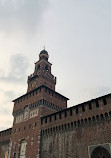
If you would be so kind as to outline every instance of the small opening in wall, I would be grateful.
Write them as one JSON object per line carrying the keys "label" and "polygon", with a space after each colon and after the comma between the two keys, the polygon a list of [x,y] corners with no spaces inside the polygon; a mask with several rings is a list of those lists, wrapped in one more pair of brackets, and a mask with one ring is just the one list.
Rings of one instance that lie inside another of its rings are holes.
{"label": "small opening in wall", "polygon": [[37,126],[37,122],[35,122],[34,124],[35,128]]}
{"label": "small opening in wall", "polygon": [[77,106],[76,108],[76,114],[78,114],[79,113],[78,108]]}
{"label": "small opening in wall", "polygon": [[40,70],[40,65],[38,65],[37,69]]}
{"label": "small opening in wall", "polygon": [[87,124],[87,118],[85,118],[85,124]]}
{"label": "small opening in wall", "polygon": [[71,122],[71,127],[73,127],[73,122]]}
{"label": "small opening in wall", "polygon": [[96,115],[96,118],[98,122],[99,120],[99,115]]}
{"label": "small opening in wall", "polygon": [[103,114],[100,115],[102,121],[103,119],[104,121],[104,117]]}
{"label": "small opening in wall", "polygon": [[93,116],[92,118],[93,124],[95,121],[95,116]]}
{"label": "small opening in wall", "polygon": [[29,124],[29,128],[31,128],[31,124]]}
{"label": "small opening in wall", "polygon": [[61,119],[61,112],[59,112],[59,119]]}
{"label": "small opening in wall", "polygon": [[85,109],[84,105],[82,105],[82,106],[82,110],[84,113]]}
{"label": "small opening in wall", "polygon": [[52,117],[50,115],[50,123],[52,121]]}
{"label": "small opening in wall", "polygon": [[47,123],[47,116],[45,119],[45,123]]}
{"label": "small opening in wall", "polygon": [[41,124],[43,124],[43,119],[41,117]]}
{"label": "small opening in wall", "polygon": [[67,117],[67,112],[66,109],[64,115],[65,113],[65,117]]}
{"label": "small opening in wall", "polygon": [[107,103],[107,102],[106,98],[103,98],[103,104],[106,105]]}
{"label": "small opening in wall", "polygon": [[46,65],[45,68],[46,71],[48,71],[48,65]]}
{"label": "small opening in wall", "polygon": [[70,108],[70,116],[72,116],[72,108]]}
{"label": "small opening in wall", "polygon": [[16,158],[16,153],[14,153],[14,158]]}
{"label": "small opening in wall", "polygon": [[76,121],[74,121],[74,125],[76,128],[77,123],[76,125]]}
{"label": "small opening in wall", "polygon": [[81,124],[82,126],[84,122],[82,118],[81,120]]}
{"label": "small opening in wall", "polygon": [[56,113],[54,116],[54,120],[56,120]]}
{"label": "small opening in wall", "polygon": [[108,116],[108,113],[105,113],[105,117],[107,120]]}
{"label": "small opening in wall", "polygon": [[96,102],[96,107],[99,107],[99,104],[97,99]]}
{"label": "small opening in wall", "polygon": [[93,109],[92,108],[91,101],[89,104],[89,110]]}

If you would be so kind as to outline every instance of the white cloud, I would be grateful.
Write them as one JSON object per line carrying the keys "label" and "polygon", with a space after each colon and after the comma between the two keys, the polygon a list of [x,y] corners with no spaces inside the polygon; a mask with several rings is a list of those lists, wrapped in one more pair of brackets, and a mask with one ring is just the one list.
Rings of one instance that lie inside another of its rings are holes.
{"label": "white cloud", "polygon": [[21,82],[24,83],[25,77],[27,74],[28,70],[30,66],[30,63],[27,57],[21,54],[13,54],[10,59],[10,66],[8,66],[8,72],[5,74],[2,69],[0,75],[0,80],[3,82],[14,82],[12,83],[16,82],[17,83],[18,81],[20,85]]}
{"label": "white cloud", "polygon": [[20,33],[20,30],[27,31],[31,32],[31,33],[37,29],[43,14],[47,8],[48,6],[48,0],[15,0],[16,1],[8,0],[2,1],[0,0],[0,30],[5,31],[6,31],[6,33],[10,34],[10,33],[19,31]]}

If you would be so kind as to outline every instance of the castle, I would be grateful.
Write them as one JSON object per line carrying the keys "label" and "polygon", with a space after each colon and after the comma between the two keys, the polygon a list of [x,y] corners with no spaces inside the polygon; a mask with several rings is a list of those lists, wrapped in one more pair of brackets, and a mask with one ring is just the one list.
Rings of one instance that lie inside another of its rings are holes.
{"label": "castle", "polygon": [[39,60],[35,64],[35,68],[34,73],[27,77],[28,86],[26,94],[23,95],[12,101],[14,102],[13,115],[14,119],[12,128],[5,130],[0,132],[0,158],[111,158],[111,94],[106,95],[83,103],[69,108],[67,108],[67,104],[68,98],[62,95],[55,91],[56,79],[51,72],[51,64],[48,60],[49,56],[47,50],[42,50],[39,55]]}

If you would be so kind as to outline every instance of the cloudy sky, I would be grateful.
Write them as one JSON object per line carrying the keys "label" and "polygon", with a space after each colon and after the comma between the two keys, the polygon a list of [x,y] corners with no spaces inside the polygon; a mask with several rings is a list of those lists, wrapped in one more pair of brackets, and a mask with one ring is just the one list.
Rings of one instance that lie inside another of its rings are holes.
{"label": "cloudy sky", "polygon": [[12,126],[13,119],[12,114],[13,104],[11,101],[22,94],[26,93],[27,87],[27,76],[33,72],[34,68],[34,62],[38,60],[39,52],[43,49],[44,44],[50,56],[49,60],[53,63],[52,70],[53,74],[57,77],[57,83],[56,90],[70,99],[68,106],[72,106],[99,96],[107,94],[111,92],[111,74],[110,72],[111,64],[111,1],[109,0],[37,0],[0,0],[0,130],[8,128]]}

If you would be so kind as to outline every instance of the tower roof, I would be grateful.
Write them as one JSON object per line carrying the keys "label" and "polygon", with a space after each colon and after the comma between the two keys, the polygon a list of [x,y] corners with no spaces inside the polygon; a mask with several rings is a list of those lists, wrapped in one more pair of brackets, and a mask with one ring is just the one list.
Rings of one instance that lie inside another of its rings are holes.
{"label": "tower roof", "polygon": [[47,54],[48,56],[48,53],[45,49],[41,51],[40,54]]}

